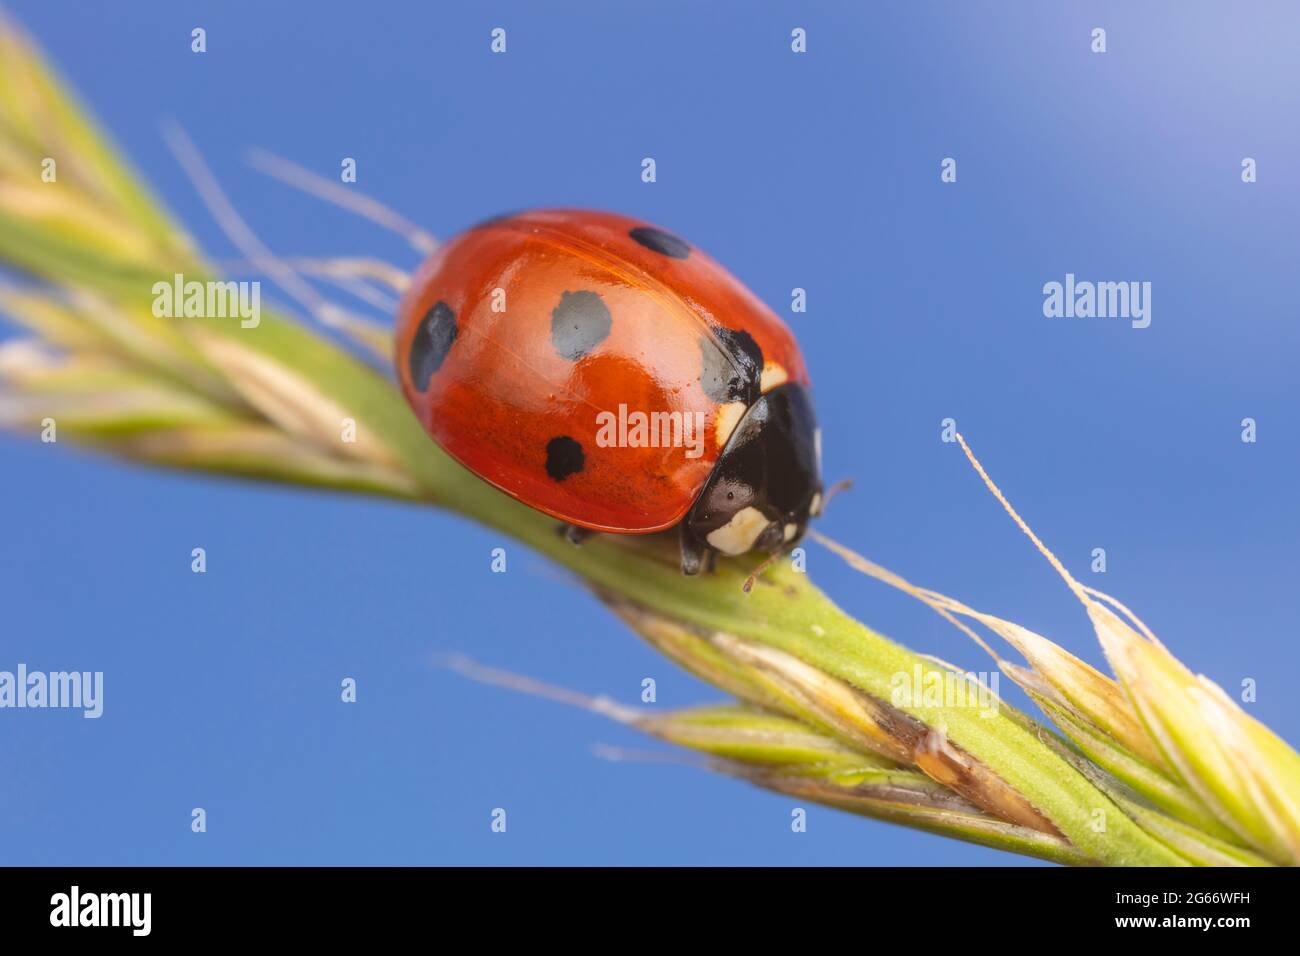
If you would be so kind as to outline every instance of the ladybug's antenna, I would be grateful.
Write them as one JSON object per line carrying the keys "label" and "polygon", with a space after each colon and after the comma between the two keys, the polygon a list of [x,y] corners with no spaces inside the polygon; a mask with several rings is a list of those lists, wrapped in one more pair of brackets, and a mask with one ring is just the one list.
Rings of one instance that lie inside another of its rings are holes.
{"label": "ladybug's antenna", "polygon": [[431,254],[437,246],[436,238],[398,213],[374,199],[316,174],[296,164],[261,149],[251,149],[248,154],[248,162],[256,169],[292,187],[347,210],[399,235],[416,251],[423,255]]}
{"label": "ladybug's antenna", "polygon": [[821,505],[821,512],[824,512],[826,508],[834,497],[841,492],[849,490],[853,487],[854,482],[850,477],[836,482],[827,490]]}

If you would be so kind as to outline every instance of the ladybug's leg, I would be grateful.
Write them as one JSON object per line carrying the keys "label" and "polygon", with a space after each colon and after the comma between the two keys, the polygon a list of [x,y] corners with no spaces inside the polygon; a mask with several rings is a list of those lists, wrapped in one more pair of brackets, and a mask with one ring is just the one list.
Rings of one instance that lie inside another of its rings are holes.
{"label": "ladybug's leg", "polygon": [[713,554],[712,549],[697,540],[688,527],[687,522],[683,521],[679,526],[680,532],[681,566],[683,574],[690,576],[698,575],[702,570],[711,569]]}
{"label": "ladybug's leg", "polygon": [[560,533],[574,546],[579,547],[588,539],[597,533],[593,530],[570,524],[562,524],[559,529]]}
{"label": "ladybug's leg", "polygon": [[748,577],[742,586],[742,590],[746,593],[750,592],[756,582],[767,570],[783,553],[783,549],[778,549],[772,552],[757,565]]}

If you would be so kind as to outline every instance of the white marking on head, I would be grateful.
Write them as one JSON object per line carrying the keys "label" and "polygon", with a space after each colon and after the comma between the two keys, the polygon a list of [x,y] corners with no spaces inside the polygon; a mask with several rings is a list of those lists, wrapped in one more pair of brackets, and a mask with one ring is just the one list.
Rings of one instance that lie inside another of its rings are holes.
{"label": "white marking on head", "polygon": [[814,434],[815,454],[819,472],[822,470],[822,433],[820,428],[816,428]]}
{"label": "white marking on head", "polygon": [[757,508],[750,506],[738,511],[727,524],[707,534],[707,543],[724,554],[732,556],[743,554],[751,550],[756,540],[770,522]]}
{"label": "white marking on head", "polygon": [[760,382],[760,392],[765,394],[788,381],[788,374],[782,366],[770,361],[765,363]]}
{"label": "white marking on head", "polygon": [[784,541],[788,543],[794,538],[798,531],[798,525],[791,523],[784,526],[783,533]]}
{"label": "white marking on head", "polygon": [[820,515],[822,504],[822,498],[820,493],[815,493],[810,504],[810,513],[813,515]]}
{"label": "white marking on head", "polygon": [[718,448],[725,447],[726,443],[747,410],[743,402],[733,402],[721,406],[718,410],[715,422],[715,432]]}

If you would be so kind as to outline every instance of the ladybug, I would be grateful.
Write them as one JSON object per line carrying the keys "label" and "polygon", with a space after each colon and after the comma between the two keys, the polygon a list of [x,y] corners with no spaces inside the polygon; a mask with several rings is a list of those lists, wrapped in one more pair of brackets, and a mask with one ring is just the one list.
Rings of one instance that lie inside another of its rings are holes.
{"label": "ladybug", "polygon": [[404,395],[425,430],[455,460],[505,493],[559,520],[574,544],[594,532],[639,534],[679,529],[682,572],[691,576],[712,565],[715,554],[781,553],[803,536],[810,517],[821,511],[820,442],[804,361],[792,333],[769,308],[713,259],[669,232],[635,219],[603,212],[560,209],[513,213],[484,222],[442,245],[419,267],[399,307],[395,362]]}

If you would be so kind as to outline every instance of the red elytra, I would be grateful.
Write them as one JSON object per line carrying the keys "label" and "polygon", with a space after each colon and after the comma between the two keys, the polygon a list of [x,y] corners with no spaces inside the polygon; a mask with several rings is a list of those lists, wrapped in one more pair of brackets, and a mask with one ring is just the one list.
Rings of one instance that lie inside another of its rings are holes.
{"label": "red elytra", "polygon": [[[487,221],[442,245],[417,271],[399,309],[395,365],[405,396],[424,428],[448,454],[477,475],[515,498],[570,525],[602,532],[650,533],[680,524],[709,482],[737,425],[762,397],[783,385],[808,386],[807,370],[794,337],[776,315],[717,262],[669,233],[630,217],[601,212],[563,209],[522,212]],[[636,431],[637,412],[660,427]]]}

